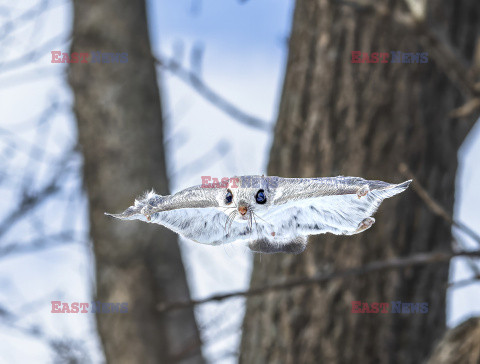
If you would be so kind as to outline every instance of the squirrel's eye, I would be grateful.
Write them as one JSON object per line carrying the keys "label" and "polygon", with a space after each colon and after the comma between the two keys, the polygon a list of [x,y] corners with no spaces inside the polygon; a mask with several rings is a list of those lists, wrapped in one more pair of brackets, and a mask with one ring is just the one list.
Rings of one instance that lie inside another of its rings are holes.
{"label": "squirrel's eye", "polygon": [[225,203],[228,204],[232,203],[233,197],[233,195],[231,191],[229,190],[228,189],[225,197]]}
{"label": "squirrel's eye", "polygon": [[258,204],[262,204],[266,203],[266,196],[264,190],[259,190],[256,195],[256,201]]}

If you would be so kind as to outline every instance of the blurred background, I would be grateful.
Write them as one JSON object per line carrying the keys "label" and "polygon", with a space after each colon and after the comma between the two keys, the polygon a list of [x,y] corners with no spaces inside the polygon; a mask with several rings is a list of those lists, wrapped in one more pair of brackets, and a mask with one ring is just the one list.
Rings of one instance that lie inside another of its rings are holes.
{"label": "blurred background", "polygon": [[[416,253],[479,251],[480,130],[479,125],[480,7],[475,1],[402,1],[384,2],[289,0],[253,0],[113,1],[24,0],[16,2],[0,1],[0,201],[0,363],[120,363],[353,362],[419,362],[428,358],[447,331],[480,314],[480,266],[475,258],[460,256],[444,262],[336,282],[249,297],[242,294],[233,298],[161,312],[160,303],[183,302],[306,277]],[[223,177],[264,174],[298,177],[354,175],[396,183],[414,177],[413,189],[380,207],[376,226],[358,238],[317,237],[301,256],[254,256],[244,245],[204,246],[179,238],[162,227],[133,222],[125,225],[102,216],[104,211],[119,212],[131,204],[136,196],[152,188],[165,195],[202,182],[201,176]],[[353,300],[372,302],[429,302],[429,314],[389,316],[351,314]],[[94,302],[128,302],[128,314],[51,314],[51,301]],[[351,64],[351,50],[366,52],[429,52],[428,64]],[[127,64],[52,63],[51,51],[128,53]],[[479,346],[478,322],[468,321],[477,336],[465,334]],[[370,337],[375,345],[357,336]]]}

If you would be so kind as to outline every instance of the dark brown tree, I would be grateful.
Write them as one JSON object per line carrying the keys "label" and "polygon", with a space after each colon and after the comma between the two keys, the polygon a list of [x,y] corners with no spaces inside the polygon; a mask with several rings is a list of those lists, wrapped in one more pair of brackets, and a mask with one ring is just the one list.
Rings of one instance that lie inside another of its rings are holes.
{"label": "dark brown tree", "polygon": [[[475,44],[480,28],[480,4],[477,0],[445,1],[427,1],[426,12],[411,10],[406,2],[398,0],[376,2],[297,0],[294,14],[287,70],[267,174],[291,177],[350,175],[396,183],[407,179],[398,167],[404,162],[432,196],[451,213],[453,208],[458,149],[473,124],[476,115],[467,115],[466,108],[450,112],[478,94],[472,81],[479,75],[465,71],[473,65]],[[449,264],[438,263],[426,266],[369,275],[255,297],[248,298],[241,351],[241,363],[418,363],[425,359],[445,330],[445,298]],[[266,285],[273,281],[360,266],[374,260],[406,256],[419,252],[451,250],[450,225],[431,212],[411,188],[406,193],[384,202],[376,216],[377,222],[371,229],[357,236],[343,237],[328,235],[311,238],[307,250],[299,256],[284,255],[262,256],[255,259],[251,287]],[[389,302],[398,300],[405,302],[429,302],[428,314],[351,314],[352,301]],[[418,64],[392,63],[351,64],[351,51],[374,52],[428,52],[428,63]]]}
{"label": "dark brown tree", "polygon": [[476,364],[480,363],[480,317],[472,317],[453,329],[448,330],[443,338],[436,346],[434,351],[429,359],[428,364],[449,364],[453,363]]}
{"label": "dark brown tree", "polygon": [[105,211],[120,211],[131,203],[135,196],[153,187],[161,194],[167,194],[168,190],[163,143],[161,104],[154,61],[151,56],[144,0],[75,0],[74,5],[74,19],[72,52],[128,53],[128,63],[71,63],[69,79],[74,92],[80,144],[84,155],[84,177],[89,203],[91,236],[94,243],[97,272],[96,299],[102,302],[128,302],[128,313],[97,314],[98,328],[108,363],[202,363],[200,341],[192,308],[163,314],[158,313],[156,306],[161,302],[189,299],[189,292],[176,236],[166,229],[137,222],[120,223],[104,216]]}

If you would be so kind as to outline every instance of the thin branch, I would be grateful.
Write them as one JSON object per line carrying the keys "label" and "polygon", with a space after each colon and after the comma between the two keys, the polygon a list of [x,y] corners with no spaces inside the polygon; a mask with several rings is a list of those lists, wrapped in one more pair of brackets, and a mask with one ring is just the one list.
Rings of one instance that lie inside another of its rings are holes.
{"label": "thin branch", "polygon": [[433,198],[429,194],[426,189],[422,186],[418,180],[409,168],[405,163],[400,163],[399,168],[400,172],[408,178],[413,180],[412,184],[413,188],[417,194],[425,203],[428,208],[436,215],[440,217],[446,221],[446,222],[462,231],[463,232],[474,240],[480,245],[480,236],[474,231],[470,228],[464,224],[453,219],[453,217]]}
{"label": "thin branch", "polygon": [[[70,103],[61,101],[54,97],[48,106],[38,114],[25,120],[14,123],[9,123],[9,129],[0,128],[0,133],[6,134],[10,137],[15,140],[19,139],[22,145],[30,143],[28,141],[20,139],[20,135],[25,131],[30,131],[33,126],[37,128],[47,123],[61,111],[72,111],[72,107]],[[16,130],[19,134],[14,134],[11,130]],[[44,150],[42,147],[38,146],[38,148],[42,148],[41,151],[43,154]],[[0,85],[2,83],[0,78]]]}
{"label": "thin branch", "polygon": [[6,88],[17,87],[23,84],[35,82],[42,79],[50,77],[61,77],[65,78],[66,73],[64,68],[60,67],[53,67],[51,65],[44,67],[39,67],[32,69],[25,70],[21,69],[17,74],[9,74],[0,78],[0,89]]}
{"label": "thin branch", "polygon": [[170,173],[171,178],[175,179],[181,176],[188,175],[186,174],[194,175],[203,170],[208,166],[219,160],[227,155],[231,151],[231,146],[229,142],[223,139],[222,138],[215,146],[205,153],[191,162],[175,171]]}
{"label": "thin branch", "polygon": [[51,196],[52,196],[61,191],[61,180],[70,170],[67,165],[75,151],[72,151],[66,154],[64,158],[58,163],[56,172],[48,183],[43,186],[39,191],[25,193],[22,200],[17,207],[6,216],[0,223],[0,237],[6,234],[17,222],[21,220],[20,218],[37,207]]}
{"label": "thin branch", "polygon": [[55,179],[54,179],[40,191],[34,195],[29,195],[25,196],[18,207],[13,211],[4,219],[0,222],[0,236],[4,235],[19,219],[21,217],[44,201],[49,197],[60,191],[60,187]]}
{"label": "thin branch", "polygon": [[[48,149],[35,143],[34,141],[30,141],[26,138],[21,137],[18,133],[15,133],[8,129],[4,128],[0,126],[0,137],[4,136],[9,139],[13,141],[11,145],[16,147],[16,151],[19,151],[26,155],[31,159],[36,159],[36,155],[46,155],[51,158],[55,157],[55,153],[47,151]],[[24,149],[20,148],[20,146],[24,146],[28,147],[31,151],[27,151]],[[6,140],[2,138],[1,141]],[[25,130],[24,128],[20,130]],[[32,151],[34,152],[32,155]]]}
{"label": "thin branch", "polygon": [[449,283],[447,286],[447,288],[462,288],[469,285],[480,282],[480,275],[477,275],[472,277],[464,279]]}
{"label": "thin branch", "polygon": [[83,342],[66,338],[59,338],[48,335],[40,325],[32,324],[25,326],[18,324],[17,322],[20,316],[14,314],[3,306],[0,306],[0,325],[3,325],[20,333],[47,345],[60,359],[62,363],[65,362],[71,363],[86,362],[90,361],[86,352],[83,348]]}
{"label": "thin branch", "polygon": [[367,13],[372,12],[376,12],[378,13],[380,8],[378,3],[368,0],[337,0],[333,2],[333,4],[351,7],[352,8],[358,12],[362,12]]}
{"label": "thin branch", "polygon": [[3,23],[0,27],[0,33],[4,33],[12,29],[14,25],[18,24],[23,26],[30,21],[35,19],[47,10],[50,10],[58,6],[67,4],[67,1],[60,1],[52,5],[50,0],[42,0],[22,13],[14,19],[10,19]]}
{"label": "thin branch", "polygon": [[33,62],[37,60],[45,54],[53,49],[60,46],[65,43],[69,42],[71,38],[71,35],[66,36],[63,34],[52,37],[31,51],[20,56],[7,62],[0,63],[0,72],[5,72],[14,69],[20,68]]}
{"label": "thin branch", "polygon": [[[468,266],[475,276],[479,276],[480,278],[480,270],[474,259],[472,258],[467,257],[466,259],[465,257],[465,262]],[[458,237],[454,237],[453,240],[453,250],[455,251],[462,250],[466,250],[468,249],[468,245],[464,243],[462,239]]]}
{"label": "thin branch", "polygon": [[462,91],[470,98],[479,94],[479,92],[474,81],[469,74],[468,63],[466,59],[464,59],[462,53],[451,44],[444,35],[439,32],[439,31],[428,26],[426,22],[417,23],[417,28],[421,36],[419,41],[424,44],[425,48],[433,51],[435,61],[443,71],[448,78]]}
{"label": "thin branch", "polygon": [[184,68],[180,63],[173,59],[169,59],[165,57],[153,57],[156,64],[157,64],[177,77],[184,82],[190,85],[202,97],[216,107],[224,112],[235,120],[250,127],[265,131],[271,131],[273,124],[251,115],[243,111],[211,88],[196,74]]}
{"label": "thin branch", "polygon": [[445,252],[420,253],[407,257],[399,257],[386,260],[375,261],[362,266],[347,269],[329,273],[321,274],[311,277],[305,277],[291,280],[286,282],[273,284],[261,287],[244,290],[235,291],[223,294],[218,294],[210,296],[206,298],[181,302],[163,303],[157,305],[157,309],[161,312],[177,309],[182,309],[197,305],[213,302],[217,302],[232,298],[256,296],[278,291],[289,290],[296,287],[317,284],[322,284],[335,279],[355,277],[377,272],[413,267],[414,266],[448,262],[452,258],[460,256],[480,257],[480,249],[473,251]]}
{"label": "thin branch", "polygon": [[29,21],[34,19],[38,17],[40,13],[46,9],[49,0],[42,0],[18,16],[14,19],[10,19],[4,22],[0,27],[0,39],[4,39],[10,34],[14,32],[14,26],[25,26]]}
{"label": "thin branch", "polygon": [[479,94],[479,90],[471,76],[468,67],[469,63],[460,50],[455,47],[442,32],[428,23],[427,16],[427,4],[426,0],[403,0],[410,13],[403,15],[406,20],[404,24],[413,26],[413,30],[420,35],[419,39],[426,49],[433,53],[435,62],[444,73],[458,89],[465,93],[467,97],[471,98]]}
{"label": "thin branch", "polygon": [[73,231],[64,231],[57,234],[47,235],[33,240],[27,243],[11,243],[4,246],[0,247],[0,259],[20,254],[35,253],[52,248],[73,244],[85,244],[87,241],[76,238],[80,233]]}
{"label": "thin branch", "polygon": [[473,98],[471,99],[461,106],[453,110],[448,115],[452,118],[463,118],[468,117],[472,115],[480,109],[480,98],[476,97],[478,98]]}
{"label": "thin branch", "polygon": [[[333,4],[343,5],[347,5],[358,11],[373,11],[382,17],[390,17],[396,22],[417,33],[420,41],[439,67],[450,81],[461,91],[465,94],[468,99],[473,99],[480,94],[480,84],[473,79],[469,67],[469,62],[463,55],[448,39],[448,38],[437,29],[429,24],[427,18],[427,2],[424,0],[404,0],[408,13],[398,11],[384,6],[380,3],[368,0],[336,0]],[[451,117],[464,117],[469,116],[478,109],[478,101],[472,100],[452,112]]]}

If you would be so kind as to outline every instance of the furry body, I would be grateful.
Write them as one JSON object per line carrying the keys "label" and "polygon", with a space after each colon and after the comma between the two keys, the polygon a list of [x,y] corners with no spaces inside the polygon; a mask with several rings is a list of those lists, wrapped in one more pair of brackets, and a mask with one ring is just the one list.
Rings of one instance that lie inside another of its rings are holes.
{"label": "furry body", "polygon": [[247,243],[252,251],[267,253],[285,252],[292,253],[300,253],[305,249],[308,235],[328,233],[340,235],[350,235],[359,233],[371,227],[375,221],[372,216],[383,200],[402,192],[408,187],[411,181],[395,184],[353,177],[299,178],[289,178],[258,176],[242,176],[232,178],[224,184],[209,188],[202,186],[192,187],[168,196],[161,196],[151,192],[136,200],[135,204],[120,214],[106,214],[124,220],[139,220],[163,225],[181,235],[198,243],[214,245],[243,241]]}

